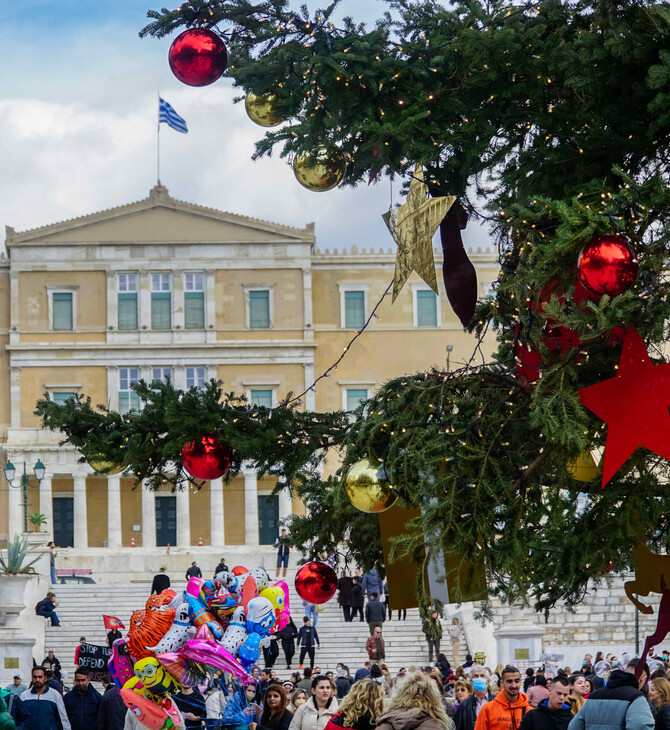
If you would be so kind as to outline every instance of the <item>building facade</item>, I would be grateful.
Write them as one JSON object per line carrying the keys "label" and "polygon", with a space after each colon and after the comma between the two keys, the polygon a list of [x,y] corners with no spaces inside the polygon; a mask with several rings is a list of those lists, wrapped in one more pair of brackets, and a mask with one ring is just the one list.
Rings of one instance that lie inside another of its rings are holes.
{"label": "building facade", "polygon": [[[270,407],[290,392],[302,392],[337,359],[363,324],[393,278],[395,255],[391,249],[366,250],[350,244],[344,251],[317,251],[314,224],[301,228],[279,225],[177,201],[159,184],[140,202],[23,232],[6,229],[7,258],[0,260],[0,431],[4,461],[10,460],[18,470],[12,486],[0,476],[0,540],[24,529],[24,507],[20,476],[40,459],[47,470],[38,487],[27,487],[27,513],[41,512],[46,518],[45,528],[59,546],[77,551],[135,546],[163,551],[166,545],[257,546],[274,542],[280,520],[303,507],[286,492],[269,498],[275,482],[248,469],[228,483],[214,479],[199,491],[155,492],[136,488],[132,476],[98,476],[71,448],[59,446],[59,435],[41,429],[33,412],[36,400],[45,393],[58,402],[77,392],[90,395],[93,401],[122,411],[138,405],[130,386],[138,379],[170,378],[179,389],[199,385],[213,377],[224,381],[226,390],[245,393],[252,402]],[[304,397],[307,410],[351,409],[389,378],[431,367],[454,367],[471,356],[475,339],[464,332],[444,296],[436,297],[414,273],[394,305],[385,296],[374,319],[332,375]],[[497,276],[498,266],[493,251],[470,251],[484,296]]]}

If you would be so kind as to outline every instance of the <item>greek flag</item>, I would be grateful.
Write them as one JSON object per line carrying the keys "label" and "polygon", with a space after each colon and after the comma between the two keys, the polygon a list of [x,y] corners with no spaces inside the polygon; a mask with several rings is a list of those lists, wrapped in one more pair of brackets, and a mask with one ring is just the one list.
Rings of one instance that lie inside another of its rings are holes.
{"label": "greek flag", "polygon": [[159,97],[159,123],[163,122],[175,130],[182,133],[187,133],[188,131],[187,125],[184,119],[176,113],[172,106],[163,99]]}

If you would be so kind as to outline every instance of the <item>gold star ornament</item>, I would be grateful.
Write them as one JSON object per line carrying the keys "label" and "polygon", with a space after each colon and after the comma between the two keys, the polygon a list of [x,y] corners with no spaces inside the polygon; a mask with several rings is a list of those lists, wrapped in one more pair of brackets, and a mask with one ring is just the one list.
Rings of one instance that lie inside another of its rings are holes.
{"label": "gold star ornament", "polygon": [[437,283],[432,244],[432,237],[443,219],[456,200],[456,196],[428,197],[428,187],[424,181],[423,166],[417,165],[409,189],[406,202],[400,207],[387,212],[382,216],[397,245],[397,254],[395,266],[393,294],[392,301],[394,301],[413,270],[437,293]]}

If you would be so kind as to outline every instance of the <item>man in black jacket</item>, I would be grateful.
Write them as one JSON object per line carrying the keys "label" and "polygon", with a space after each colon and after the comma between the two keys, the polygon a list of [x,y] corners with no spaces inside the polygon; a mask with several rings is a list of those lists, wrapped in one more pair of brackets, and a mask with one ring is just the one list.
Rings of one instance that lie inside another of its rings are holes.
{"label": "man in black jacket", "polygon": [[309,619],[306,615],[303,619],[303,625],[298,632],[297,645],[300,649],[299,669],[302,669],[303,664],[306,652],[309,656],[310,660],[310,669],[314,669],[315,650],[314,646],[315,642],[319,649],[321,648],[319,638],[315,628],[310,626]]}
{"label": "man in black jacket", "polygon": [[102,696],[97,721],[97,730],[124,730],[125,718],[128,709],[123,701],[119,690],[114,684],[109,674],[103,676],[101,680],[105,690]]}
{"label": "man in black jacket", "polygon": [[368,624],[370,632],[370,636],[373,636],[375,628],[379,627],[381,630],[386,617],[386,610],[385,605],[378,600],[378,593],[371,593],[370,598],[365,608],[365,618]]}
{"label": "man in black jacket", "polygon": [[453,719],[457,730],[474,730],[477,717],[482,706],[495,698],[490,691],[488,685],[490,679],[488,670],[485,667],[477,666],[472,671],[470,676],[474,691],[474,695],[459,703],[456,713]]}
{"label": "man in black jacket", "polygon": [[160,594],[164,590],[170,588],[170,579],[166,572],[165,567],[161,567],[158,574],[155,575],[153,579],[151,591],[152,595],[155,594]]}
{"label": "man in black jacket", "polygon": [[355,576],[352,580],[352,604],[353,606],[351,616],[351,622],[355,619],[356,615],[360,613],[360,622],[364,621],[363,609],[364,603],[364,596],[360,582],[360,576]]}
{"label": "man in black jacket", "polygon": [[553,679],[549,697],[540,703],[538,707],[526,714],[520,724],[519,730],[566,730],[573,717],[567,698],[570,692],[570,684],[566,676],[560,675]]}
{"label": "man in black jacket", "polygon": [[90,683],[90,675],[87,669],[79,668],[74,672],[74,688],[65,694],[63,699],[66,711],[72,730],[90,730],[95,727],[101,702],[101,696]]}
{"label": "man in black jacket", "polygon": [[338,603],[342,608],[345,622],[352,622],[353,595],[352,589],[353,585],[353,579],[351,576],[343,575],[338,581]]}

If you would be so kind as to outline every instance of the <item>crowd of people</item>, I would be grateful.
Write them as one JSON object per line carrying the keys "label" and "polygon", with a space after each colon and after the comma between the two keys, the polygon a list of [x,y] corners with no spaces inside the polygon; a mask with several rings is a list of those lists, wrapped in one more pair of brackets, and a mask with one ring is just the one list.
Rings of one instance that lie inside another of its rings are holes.
{"label": "crowd of people", "polygon": [[[587,654],[578,672],[565,667],[552,676],[542,668],[525,670],[525,678],[516,667],[498,665],[493,671],[472,661],[470,655],[464,664],[453,669],[442,652],[435,663],[424,667],[408,666],[393,674],[383,661],[369,660],[352,674],[348,666],[340,661],[332,671],[316,666],[281,677],[274,668],[251,668],[252,682],[245,687],[244,724],[225,724],[225,705],[238,693],[229,676],[218,671],[204,691],[184,687],[173,698],[183,717],[185,727],[218,730],[329,730],[341,728],[395,730],[567,730],[618,728],[622,730],[670,730],[670,661],[651,673],[645,663],[637,676],[638,660],[633,659],[624,667],[616,661],[606,680],[593,671],[592,656]],[[73,686],[66,692],[61,682],[60,662],[50,651],[41,666],[34,666],[28,687],[18,673],[6,690],[6,701],[0,701],[0,730],[141,730],[142,726],[128,709],[109,675],[102,678],[103,694],[94,689],[87,669],[76,669]]]}

